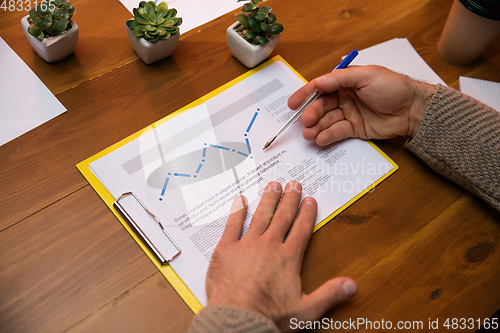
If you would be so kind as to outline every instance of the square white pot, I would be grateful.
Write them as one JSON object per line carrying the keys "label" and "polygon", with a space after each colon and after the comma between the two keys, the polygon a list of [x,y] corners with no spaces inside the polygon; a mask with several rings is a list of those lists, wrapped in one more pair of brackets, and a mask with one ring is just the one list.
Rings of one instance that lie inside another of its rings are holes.
{"label": "square white pot", "polygon": [[75,49],[77,44],[79,32],[79,28],[75,21],[71,20],[71,28],[60,35],[52,37],[45,38],[41,41],[30,34],[27,30],[29,26],[28,19],[29,15],[27,15],[20,20],[26,37],[36,53],[47,62],[54,62],[62,60],[72,53]]}
{"label": "square white pot", "polygon": [[238,21],[227,28],[227,41],[229,49],[232,55],[244,65],[248,68],[252,68],[264,61],[272,52],[278,42],[280,35],[271,36],[269,43],[262,45],[254,45],[248,42],[233,29],[240,24]]}
{"label": "square white pot", "polygon": [[150,64],[170,56],[173,52],[176,46],[179,39],[180,31],[172,35],[168,39],[164,40],[159,40],[154,43],[152,43],[143,38],[138,38],[132,34],[132,30],[126,26],[127,34],[129,40],[134,50],[137,54],[146,64]]}

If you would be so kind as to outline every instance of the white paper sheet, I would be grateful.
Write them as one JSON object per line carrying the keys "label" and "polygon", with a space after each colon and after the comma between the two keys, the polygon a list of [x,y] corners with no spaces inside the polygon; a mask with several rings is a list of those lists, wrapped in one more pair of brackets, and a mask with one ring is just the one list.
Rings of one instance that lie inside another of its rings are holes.
{"label": "white paper sheet", "polygon": [[423,59],[413,47],[407,38],[395,38],[360,51],[358,56],[352,61],[351,65],[369,65],[373,64],[386,67],[396,72],[407,75],[414,79],[433,84],[438,84],[447,85],[432,69]]}
{"label": "white paper sheet", "polygon": [[461,76],[459,78],[459,85],[460,91],[499,111],[500,111],[500,83],[496,82]]}
{"label": "white paper sheet", "polygon": [[[280,60],[200,105],[155,128],[150,127],[138,138],[91,164],[91,169],[116,199],[123,192],[133,191],[160,220],[167,231],[182,249],[181,255],[171,262],[171,266],[203,306],[206,305],[205,276],[212,252],[222,234],[233,198],[239,194],[245,195],[250,203],[245,226],[246,230],[264,188],[269,181],[276,180],[284,184],[293,179],[302,182],[304,196],[314,196],[319,202],[317,224],[326,218],[395,167],[366,141],[353,139],[326,147],[320,147],[302,138],[302,124],[297,122],[269,148],[263,151],[264,144],[291,115],[287,105],[288,97],[305,83],[287,66]],[[152,238],[157,237],[160,232],[150,218],[141,225]]]}
{"label": "white paper sheet", "polygon": [[8,45],[0,36],[0,146],[38,126],[66,111],[64,107],[44,84],[22,60]]}
{"label": "white paper sheet", "polygon": [[[209,1],[203,0],[164,0],[167,4],[169,8],[175,8],[178,12],[177,16],[182,18],[183,22],[180,28],[181,34],[196,28],[225,14],[243,6],[243,3],[237,3],[237,0],[213,0]],[[133,8],[137,8],[141,0],[120,0],[121,3],[129,10],[133,18]],[[156,2],[160,3],[163,1],[159,0]]]}

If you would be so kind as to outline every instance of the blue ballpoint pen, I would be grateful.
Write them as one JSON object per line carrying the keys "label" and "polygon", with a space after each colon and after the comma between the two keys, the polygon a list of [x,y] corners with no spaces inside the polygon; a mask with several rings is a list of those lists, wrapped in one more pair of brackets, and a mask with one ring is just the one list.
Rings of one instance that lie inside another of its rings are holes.
{"label": "blue ballpoint pen", "polygon": [[[278,131],[264,146],[263,149],[264,150],[270,146],[286,129],[300,117],[304,110],[318,98],[322,93],[316,89],[313,93],[310,94],[298,108],[296,112]],[[332,72],[337,69],[342,69],[347,67],[358,54],[357,50],[354,50],[342,60],[332,71]]]}

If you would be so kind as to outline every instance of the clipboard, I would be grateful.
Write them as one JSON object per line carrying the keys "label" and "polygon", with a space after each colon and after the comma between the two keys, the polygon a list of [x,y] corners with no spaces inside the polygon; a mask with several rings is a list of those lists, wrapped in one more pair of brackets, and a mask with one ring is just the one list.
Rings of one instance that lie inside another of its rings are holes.
{"label": "clipboard", "polygon": [[[242,75],[173,113],[159,120],[145,129],[139,131],[76,165],[78,169],[116,217],[158,269],[195,314],[199,312],[203,307],[186,285],[170,266],[168,262],[177,256],[182,254],[182,247],[177,246],[174,240],[163,230],[165,234],[165,239],[174,244],[178,251],[172,258],[166,258],[157,253],[154,246],[137,226],[133,219],[123,207],[120,207],[120,201],[123,196],[133,197],[150,216],[152,223],[157,223],[162,230],[161,223],[147,208],[137,196],[130,192],[123,193],[120,197],[115,199],[90,169],[90,164],[95,161],[136,139],[140,136],[154,128],[174,118],[190,109],[200,105],[254,74],[274,63],[280,61],[292,70],[303,82],[308,82],[280,56],[276,56],[266,62]],[[398,166],[384,153],[375,145],[370,141],[367,142],[392,165],[392,169],[379,179],[331,214],[325,219],[314,227],[313,232],[315,232],[357,200],[362,196],[367,193],[397,170]]]}
{"label": "clipboard", "polygon": [[[112,205],[119,211],[140,238],[154,255],[159,262],[163,265],[167,264],[181,254],[181,249],[169,234],[163,226],[161,222],[145,205],[134,192],[124,192]],[[134,198],[135,200],[146,213],[150,215],[147,218],[154,220],[154,222],[161,230],[170,242],[175,248],[174,254],[169,257],[164,255],[161,250],[157,247],[131,215],[121,203],[120,200],[129,196]]]}

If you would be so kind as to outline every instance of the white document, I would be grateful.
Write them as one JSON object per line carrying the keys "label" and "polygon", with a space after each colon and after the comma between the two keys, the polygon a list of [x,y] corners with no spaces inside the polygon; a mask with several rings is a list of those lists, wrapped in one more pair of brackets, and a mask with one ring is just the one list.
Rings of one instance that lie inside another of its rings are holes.
{"label": "white document", "polygon": [[38,126],[66,111],[64,107],[44,84],[22,60],[8,45],[4,40],[0,37],[0,130],[0,146]]}
{"label": "white document", "polygon": [[[144,130],[139,137],[90,164],[91,169],[115,199],[125,192],[133,191],[159,219],[168,233],[180,246],[182,254],[170,263],[172,267],[202,305],[206,305],[205,276],[212,253],[223,232],[233,198],[240,194],[245,195],[250,203],[244,229],[246,231],[266,184],[274,179],[284,185],[291,180],[300,181],[303,187],[303,196],[314,196],[320,204],[316,224],[322,221],[396,168],[371,145],[364,140],[350,139],[324,148],[303,140],[301,121],[295,123],[266,150],[262,150],[265,143],[290,116],[292,111],[287,107],[288,97],[305,83],[285,64],[277,61],[201,104],[160,125],[154,125]],[[140,221],[142,230],[153,238],[164,240],[158,245],[168,258],[175,251],[154,220],[146,218]],[[139,205],[130,204],[125,208],[134,211],[141,210]]]}
{"label": "white document", "polygon": [[395,72],[407,75],[412,78],[421,81],[433,84],[438,84],[447,85],[432,69],[417,52],[406,38],[395,38],[390,40],[365,49],[359,52],[359,55],[352,61],[351,65],[379,65],[390,69]]}
{"label": "white document", "polygon": [[460,91],[499,111],[500,111],[500,83],[496,82],[461,76],[459,78],[459,85]]}
{"label": "white document", "polygon": [[[225,14],[243,6],[241,2],[239,3],[235,0],[214,0],[210,1],[202,0],[164,0],[167,4],[169,8],[175,8],[178,12],[177,16],[182,18],[183,22],[180,28],[181,35],[182,34],[217,18]],[[120,0],[121,3],[129,10],[133,18],[133,8],[138,8],[140,1],[138,0]],[[161,0],[156,0],[157,5],[162,2]]]}

